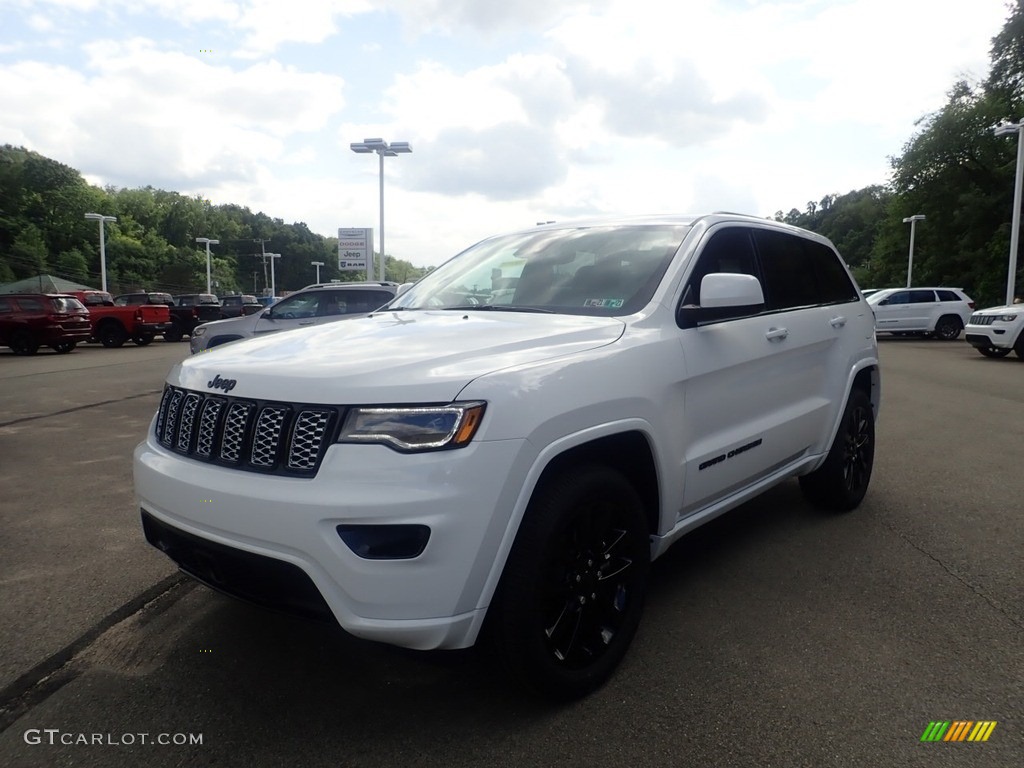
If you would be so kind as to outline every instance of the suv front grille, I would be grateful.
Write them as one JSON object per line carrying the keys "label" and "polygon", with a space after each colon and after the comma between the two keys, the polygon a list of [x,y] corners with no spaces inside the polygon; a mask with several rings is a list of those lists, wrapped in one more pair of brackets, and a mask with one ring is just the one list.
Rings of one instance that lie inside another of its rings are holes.
{"label": "suv front grille", "polygon": [[984,326],[993,324],[996,318],[994,315],[973,314],[969,320],[969,324]]}
{"label": "suv front grille", "polygon": [[155,435],[160,444],[180,454],[202,461],[252,471],[310,477],[315,475],[328,445],[333,442],[342,409],[330,406],[293,404],[213,395],[166,386],[160,403],[155,426]]}

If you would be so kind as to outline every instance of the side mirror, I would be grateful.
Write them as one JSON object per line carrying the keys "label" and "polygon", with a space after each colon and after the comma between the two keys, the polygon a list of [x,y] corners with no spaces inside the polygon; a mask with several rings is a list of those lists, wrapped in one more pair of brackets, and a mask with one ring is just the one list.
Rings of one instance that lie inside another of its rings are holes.
{"label": "side mirror", "polygon": [[712,273],[705,276],[701,281],[699,306],[683,305],[677,311],[677,324],[683,328],[695,327],[709,322],[752,315],[762,311],[764,307],[763,291],[759,280],[751,275],[731,273]]}
{"label": "side mirror", "polygon": [[400,296],[410,289],[415,283],[413,282],[406,282],[398,286],[395,296],[397,297]]}

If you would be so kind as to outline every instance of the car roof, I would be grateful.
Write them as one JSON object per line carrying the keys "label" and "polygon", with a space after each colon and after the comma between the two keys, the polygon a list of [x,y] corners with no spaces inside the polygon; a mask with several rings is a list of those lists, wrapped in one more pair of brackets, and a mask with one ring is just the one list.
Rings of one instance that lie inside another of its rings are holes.
{"label": "car roof", "polygon": [[305,286],[300,290],[331,288],[362,288],[369,289],[374,288],[379,289],[383,288],[385,289],[392,288],[397,289],[399,283],[391,281],[371,281],[369,282],[362,281],[358,282],[333,282],[313,284]]}
{"label": "car roof", "polygon": [[36,298],[40,297],[57,298],[72,298],[77,300],[76,296],[72,294],[60,292],[61,293],[28,293],[23,292],[19,293],[10,293],[0,294],[0,298]]}

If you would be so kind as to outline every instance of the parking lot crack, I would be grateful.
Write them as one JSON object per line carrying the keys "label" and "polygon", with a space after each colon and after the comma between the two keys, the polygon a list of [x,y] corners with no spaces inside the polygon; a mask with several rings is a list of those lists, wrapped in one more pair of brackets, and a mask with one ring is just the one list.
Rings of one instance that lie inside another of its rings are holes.
{"label": "parking lot crack", "polygon": [[195,583],[179,572],[164,579],[109,614],[79,637],[28,671],[0,692],[0,734],[23,716],[90,668],[89,651],[95,642],[110,629],[136,615],[163,613],[193,590]]}
{"label": "parking lot crack", "polygon": [[62,410],[44,414],[39,414],[0,422],[0,428],[7,427],[28,422],[49,418],[57,416],[61,416],[96,407],[125,402],[160,394],[161,389],[154,389],[120,398],[96,402],[82,405]]}
{"label": "parking lot crack", "polygon": [[997,600],[992,597],[980,586],[974,583],[940,558],[912,539],[902,531],[890,524],[886,527],[902,540],[935,563],[948,574],[977,596],[987,603],[1020,630],[1024,631],[1024,622],[1021,617],[1008,610]]}

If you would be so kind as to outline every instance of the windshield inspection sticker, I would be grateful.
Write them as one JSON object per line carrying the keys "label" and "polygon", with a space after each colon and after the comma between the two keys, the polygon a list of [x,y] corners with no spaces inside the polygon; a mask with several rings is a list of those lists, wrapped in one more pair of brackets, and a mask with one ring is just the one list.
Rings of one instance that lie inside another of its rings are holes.
{"label": "windshield inspection sticker", "polygon": [[624,304],[624,299],[601,299],[591,298],[584,301],[584,307],[608,308],[611,309],[621,308]]}

